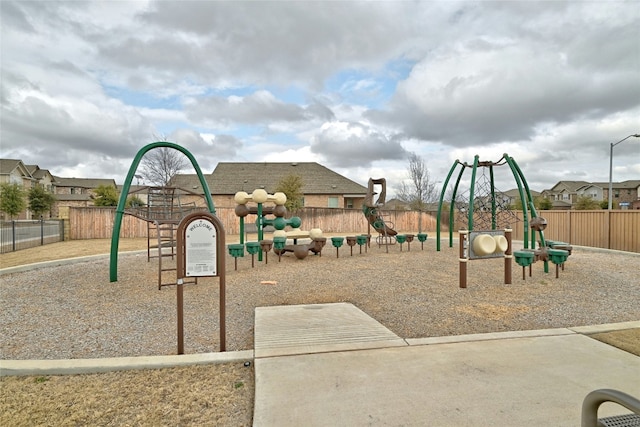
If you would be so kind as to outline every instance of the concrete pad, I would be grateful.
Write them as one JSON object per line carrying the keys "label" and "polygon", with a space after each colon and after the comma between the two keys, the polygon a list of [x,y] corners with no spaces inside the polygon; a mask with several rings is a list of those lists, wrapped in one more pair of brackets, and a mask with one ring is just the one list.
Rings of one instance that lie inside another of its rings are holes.
{"label": "concrete pad", "polygon": [[[256,391],[254,426],[362,426],[366,425],[423,426],[580,426],[581,408],[584,397],[594,389],[613,388],[640,397],[640,358],[582,335],[570,334],[427,345],[255,359]],[[606,416],[629,412],[618,406],[605,403],[598,416]]]}
{"label": "concrete pad", "polygon": [[406,342],[381,324],[350,303],[333,303],[329,304],[297,305],[291,306],[259,307],[255,309],[254,349],[256,358],[312,353],[400,346],[407,346]]}

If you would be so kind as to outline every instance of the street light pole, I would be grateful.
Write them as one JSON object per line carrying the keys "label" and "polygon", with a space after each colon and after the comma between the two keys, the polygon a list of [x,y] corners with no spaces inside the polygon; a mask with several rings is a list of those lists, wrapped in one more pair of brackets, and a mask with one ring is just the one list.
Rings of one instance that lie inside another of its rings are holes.
{"label": "street light pole", "polygon": [[609,178],[608,201],[608,210],[610,211],[612,208],[612,195],[613,190],[612,188],[613,182],[612,184],[613,158],[613,147],[632,137],[639,138],[640,134],[632,134],[615,143],[610,143],[610,157]]}

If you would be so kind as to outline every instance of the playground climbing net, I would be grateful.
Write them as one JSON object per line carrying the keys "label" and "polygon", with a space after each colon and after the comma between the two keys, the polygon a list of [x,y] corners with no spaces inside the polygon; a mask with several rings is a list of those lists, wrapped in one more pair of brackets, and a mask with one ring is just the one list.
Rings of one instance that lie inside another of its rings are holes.
{"label": "playground climbing net", "polygon": [[[490,177],[489,179],[484,172],[480,177],[476,179],[474,188],[473,209],[473,229],[478,230],[483,230],[513,228],[517,222],[522,221],[516,214],[511,203],[511,199],[494,186],[492,189]],[[456,213],[456,222],[459,224],[467,224],[468,220],[470,190],[468,189],[457,194],[455,203]]]}

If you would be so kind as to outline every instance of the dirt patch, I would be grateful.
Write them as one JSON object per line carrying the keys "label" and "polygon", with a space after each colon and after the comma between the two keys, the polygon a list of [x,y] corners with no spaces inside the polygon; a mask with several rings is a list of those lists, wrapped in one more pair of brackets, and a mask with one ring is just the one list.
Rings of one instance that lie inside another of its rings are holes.
{"label": "dirt patch", "polygon": [[480,303],[478,304],[461,306],[456,308],[457,311],[483,319],[487,319],[495,321],[505,320],[529,311],[531,310],[528,306],[522,305],[516,305],[512,306],[500,305],[485,303]]}

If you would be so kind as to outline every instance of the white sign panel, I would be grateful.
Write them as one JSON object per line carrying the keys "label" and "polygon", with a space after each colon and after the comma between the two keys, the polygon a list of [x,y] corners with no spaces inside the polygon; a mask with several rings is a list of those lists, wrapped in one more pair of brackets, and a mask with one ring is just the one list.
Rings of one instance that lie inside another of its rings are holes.
{"label": "white sign panel", "polygon": [[188,224],[185,236],[185,252],[186,276],[190,277],[201,276],[216,276],[217,257],[216,250],[217,239],[216,230],[212,222],[206,219],[198,219]]}

